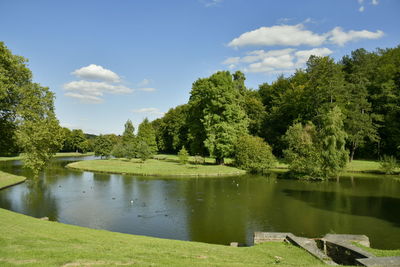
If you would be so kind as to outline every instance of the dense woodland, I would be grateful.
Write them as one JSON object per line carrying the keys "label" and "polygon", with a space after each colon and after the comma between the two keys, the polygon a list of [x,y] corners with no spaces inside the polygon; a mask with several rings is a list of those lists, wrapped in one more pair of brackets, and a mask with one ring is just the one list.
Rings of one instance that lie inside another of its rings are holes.
{"label": "dense woodland", "polygon": [[95,136],[84,133],[80,130],[71,130],[60,127],[54,112],[53,93],[47,88],[32,82],[32,76],[24,58],[12,54],[4,44],[0,42],[0,154],[8,156],[23,152],[26,156],[26,164],[34,169],[41,169],[56,151],[74,151],[80,152],[95,151],[96,155],[146,159],[157,153],[177,153],[183,150],[192,155],[214,157],[217,164],[223,164],[226,157],[233,157],[238,165],[246,169],[260,171],[271,166],[276,157],[286,159],[294,172],[315,176],[332,176],[354,158],[378,159],[385,155],[400,157],[400,48],[381,49],[371,52],[359,48],[336,63],[332,58],[310,56],[305,69],[299,69],[290,77],[281,76],[271,84],[263,83],[255,90],[245,87],[245,74],[239,71],[232,74],[227,71],[220,71],[207,78],[201,78],[193,83],[188,103],[171,109],[161,118],[150,122],[146,119],[139,125],[137,135],[131,122],[127,121],[124,132],[120,137],[114,134]]}

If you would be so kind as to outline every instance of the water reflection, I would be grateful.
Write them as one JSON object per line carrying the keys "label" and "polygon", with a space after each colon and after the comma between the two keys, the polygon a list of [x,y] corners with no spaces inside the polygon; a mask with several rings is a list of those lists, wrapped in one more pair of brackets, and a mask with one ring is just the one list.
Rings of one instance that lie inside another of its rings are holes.
{"label": "water reflection", "polygon": [[[274,175],[270,177],[254,176],[184,179],[166,179],[82,172],[64,168],[66,163],[80,159],[69,158],[55,160],[42,175],[39,181],[25,183],[0,191],[0,207],[37,217],[49,217],[60,222],[114,231],[167,238],[224,244],[228,244],[233,241],[251,244],[254,231],[273,231],[292,232],[298,235],[313,237],[318,237],[330,232],[341,233],[365,234],[370,237],[372,245],[379,248],[400,248],[400,182],[393,179],[370,178],[362,179],[355,177],[320,183],[277,179]],[[29,174],[18,161],[0,163],[1,170],[17,174]]]}

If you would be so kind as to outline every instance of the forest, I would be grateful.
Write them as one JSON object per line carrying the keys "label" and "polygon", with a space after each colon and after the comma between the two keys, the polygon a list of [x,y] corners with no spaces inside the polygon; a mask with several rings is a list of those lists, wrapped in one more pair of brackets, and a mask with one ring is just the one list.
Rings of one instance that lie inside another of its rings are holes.
{"label": "forest", "polygon": [[193,83],[188,103],[170,109],[163,117],[150,122],[146,119],[139,127],[137,136],[129,119],[122,135],[113,134],[96,136],[84,133],[80,130],[70,130],[59,126],[54,110],[54,94],[47,88],[32,82],[32,74],[26,65],[26,59],[14,55],[1,42],[0,65],[0,154],[7,156],[24,152],[28,157],[28,164],[41,167],[57,151],[95,151],[99,156],[132,157],[148,157],[156,153],[176,154],[183,149],[193,156],[210,156],[215,158],[217,164],[223,164],[225,158],[234,158],[245,165],[268,158],[267,166],[276,158],[285,158],[299,172],[312,173],[319,170],[299,170],[308,163],[320,163],[320,169],[331,175],[355,158],[370,159],[380,159],[385,155],[400,158],[400,47],[368,51],[359,48],[337,62],[330,57],[311,56],[307,62],[305,69],[299,69],[292,75],[278,77],[274,82],[261,84],[258,89],[247,88],[245,84],[245,74],[241,72],[220,71],[206,78],[200,78]]}

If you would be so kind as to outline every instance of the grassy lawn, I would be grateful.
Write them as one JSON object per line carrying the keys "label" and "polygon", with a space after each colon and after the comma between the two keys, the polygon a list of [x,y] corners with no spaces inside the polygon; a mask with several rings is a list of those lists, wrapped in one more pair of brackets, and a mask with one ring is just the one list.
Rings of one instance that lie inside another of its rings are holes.
{"label": "grassy lawn", "polygon": [[357,246],[368,252],[369,252],[378,257],[385,257],[396,256],[400,256],[400,249],[394,250],[384,250],[376,249],[368,247],[363,246],[357,243],[353,243]]}
{"label": "grassy lawn", "polygon": [[301,249],[285,243],[266,243],[252,247],[237,248],[226,246],[202,243],[162,239],[140,236],[117,233],[101,230],[97,230],[36,219],[31,217],[0,209],[0,265],[59,266],[108,266],[113,265],[160,266],[271,266],[279,263],[279,266],[324,266],[322,263]]}
{"label": "grassy lawn", "polygon": [[18,176],[4,172],[0,171],[0,189],[2,189],[9,186],[20,183],[26,180],[26,177],[20,176]]}
{"label": "grassy lawn", "polygon": [[81,161],[68,164],[67,166],[74,169],[99,172],[129,174],[155,176],[215,176],[238,175],[245,174],[245,171],[233,167],[218,165],[206,164],[202,165],[186,164],[181,164],[175,160],[174,156],[168,155],[165,159],[162,155],[162,160],[150,159],[143,163],[139,160],[135,159],[130,160],[120,159],[98,160]]}
{"label": "grassy lawn", "polygon": [[[62,152],[60,153],[56,153],[55,157],[80,157],[94,155],[94,153],[92,152],[85,153],[69,152]],[[13,157],[0,157],[0,161],[8,161],[17,160],[21,160],[24,158],[21,156],[17,156]]]}
{"label": "grassy lawn", "polygon": [[[381,166],[379,161],[355,160],[354,160],[353,161],[348,163],[345,169],[345,172],[350,172],[348,173],[356,172],[365,173],[384,174],[382,170],[381,171]],[[288,165],[287,164],[282,162],[280,160],[273,170],[275,172],[283,172],[287,170],[288,169]],[[396,172],[398,174],[400,173],[400,169],[398,168],[397,167]]]}

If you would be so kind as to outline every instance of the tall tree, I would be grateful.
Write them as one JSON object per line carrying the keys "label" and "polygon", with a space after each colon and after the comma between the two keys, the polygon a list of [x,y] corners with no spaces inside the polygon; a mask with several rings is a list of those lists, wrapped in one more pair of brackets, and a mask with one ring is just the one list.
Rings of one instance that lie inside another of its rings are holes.
{"label": "tall tree", "polygon": [[[154,129],[147,118],[145,118],[139,126],[138,128],[138,132],[137,139],[138,137],[138,142],[144,142],[148,147],[149,151],[153,154],[157,152],[157,148],[156,135]],[[144,146],[140,144],[139,144],[139,146]]]}
{"label": "tall tree", "polygon": [[130,143],[134,142],[135,136],[134,131],[135,129],[131,120],[128,119],[124,126],[124,131],[122,137],[122,142],[125,143]]}
{"label": "tall tree", "polygon": [[195,147],[201,149],[202,144],[197,144],[202,140],[204,146],[211,155],[216,158],[217,164],[224,164],[224,157],[232,156],[237,138],[247,132],[248,120],[245,112],[241,105],[242,97],[229,72],[218,72],[205,79],[200,79],[193,84],[189,104],[191,112],[189,116],[189,132],[193,142],[197,143]]}

